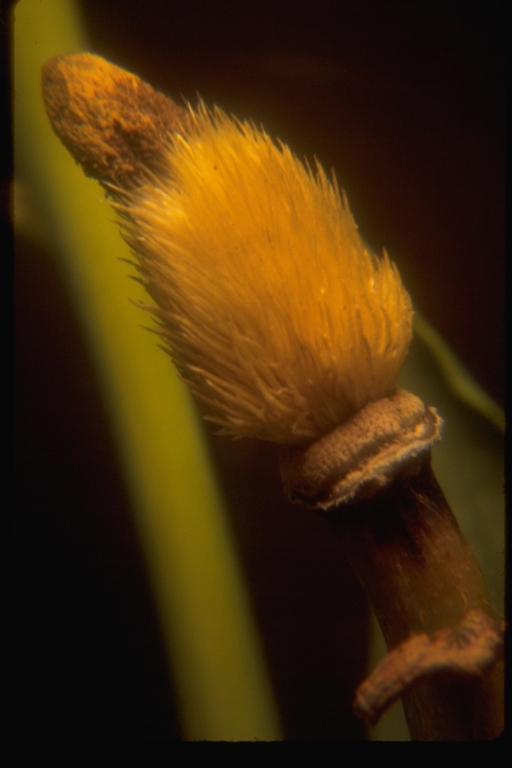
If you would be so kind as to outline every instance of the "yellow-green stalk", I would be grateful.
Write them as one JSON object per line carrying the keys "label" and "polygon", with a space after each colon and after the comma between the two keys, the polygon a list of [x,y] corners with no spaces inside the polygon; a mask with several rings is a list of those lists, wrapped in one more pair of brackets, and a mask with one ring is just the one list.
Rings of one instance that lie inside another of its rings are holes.
{"label": "yellow-green stalk", "polygon": [[[98,183],[86,179],[57,141],[45,115],[40,88],[40,68],[49,57],[86,48],[78,11],[70,0],[21,0],[15,8],[14,71],[16,163],[22,181],[32,186],[49,221],[57,254],[93,355],[146,556],[169,653],[169,660],[176,683],[184,738],[200,740],[272,740],[280,738],[277,715],[237,559],[202,435],[189,395],[149,335],[140,332],[140,311],[127,299],[126,278],[132,271],[123,260],[131,257],[112,222],[112,210],[102,201]],[[145,298],[142,288],[132,283],[130,297],[136,300]]]}

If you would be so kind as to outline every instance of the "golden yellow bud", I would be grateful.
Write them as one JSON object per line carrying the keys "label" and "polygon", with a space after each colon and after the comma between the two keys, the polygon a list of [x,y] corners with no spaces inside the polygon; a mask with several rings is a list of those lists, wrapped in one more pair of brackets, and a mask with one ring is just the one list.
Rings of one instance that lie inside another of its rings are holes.
{"label": "golden yellow bud", "polygon": [[[75,115],[74,94],[80,92],[80,116],[83,112],[83,79],[93,77],[96,97],[103,81],[112,110],[101,112],[101,121],[94,118],[94,141],[89,138],[96,168],[112,167],[99,156],[108,129],[108,144],[123,155],[127,135],[140,135],[145,122],[150,126],[152,165],[128,178],[115,206],[120,213],[124,232],[139,261],[142,279],[156,306],[150,309],[157,318],[159,331],[183,378],[221,433],[237,437],[254,437],[286,444],[308,443],[329,432],[371,401],[391,394],[411,339],[412,307],[395,266],[384,253],[382,259],[370,253],[362,242],[345,199],[319,165],[314,171],[300,162],[284,144],[278,144],[252,124],[236,121],[218,109],[211,113],[201,104],[173,124],[175,110],[162,135],[155,129],[161,96],[149,99],[141,81],[93,56],[71,57],[73,68],[61,59],[47,65],[45,81],[79,79],[79,86],[67,84],[65,109]],[[150,103],[151,119],[132,117]],[[80,162],[90,170],[86,148],[80,147]],[[65,134],[69,117],[59,123],[59,135]],[[124,175],[118,171],[111,177],[118,187]],[[126,106],[126,93],[134,94],[134,102]],[[61,102],[53,111],[62,115]],[[114,167],[125,169],[121,158]],[[144,169],[144,157],[137,158]]]}

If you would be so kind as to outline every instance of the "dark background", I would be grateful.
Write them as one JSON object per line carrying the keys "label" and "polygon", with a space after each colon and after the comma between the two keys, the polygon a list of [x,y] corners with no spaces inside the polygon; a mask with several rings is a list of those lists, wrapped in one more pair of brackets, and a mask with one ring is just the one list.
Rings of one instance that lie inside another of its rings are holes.
{"label": "dark background", "polygon": [[[418,307],[437,326],[481,384],[498,400],[503,401],[504,253],[504,15],[498,2],[312,2],[189,2],[84,0],[82,4],[91,50],[136,73],[170,95],[195,102],[198,93],[207,103],[262,124],[269,133],[286,141],[299,156],[317,157],[326,169],[334,168],[365,239],[378,251],[385,245]],[[19,579],[22,589],[18,620],[21,655],[17,708],[24,734],[40,736],[179,738],[180,733],[154,609],[102,405],[84,345],[50,254],[20,237],[16,265],[16,387],[18,515],[21,525]],[[245,441],[236,445],[213,436],[212,448],[230,507],[288,738],[363,739],[364,731],[349,713],[352,690],[364,671],[368,617],[364,599],[323,522],[283,502],[273,447]]]}

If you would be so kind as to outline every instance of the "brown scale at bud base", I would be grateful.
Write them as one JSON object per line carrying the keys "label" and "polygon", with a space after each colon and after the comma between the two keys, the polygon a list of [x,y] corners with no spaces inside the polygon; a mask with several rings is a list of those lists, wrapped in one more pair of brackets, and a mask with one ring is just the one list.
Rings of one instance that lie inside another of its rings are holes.
{"label": "brown scale at bud base", "polygon": [[428,453],[441,438],[441,420],[434,408],[426,408],[418,398],[403,390],[397,390],[388,397],[368,404],[338,428],[306,447],[288,446],[282,449],[280,462],[281,474],[285,491],[291,500],[304,503],[315,508],[328,510],[337,504],[368,498],[387,486],[403,469]]}

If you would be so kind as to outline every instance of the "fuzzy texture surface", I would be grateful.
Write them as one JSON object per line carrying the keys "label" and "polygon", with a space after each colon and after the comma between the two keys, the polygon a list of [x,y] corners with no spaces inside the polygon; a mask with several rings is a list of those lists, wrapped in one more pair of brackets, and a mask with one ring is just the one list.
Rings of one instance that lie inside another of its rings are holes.
{"label": "fuzzy texture surface", "polygon": [[190,115],[187,133],[170,135],[160,171],[128,196],[121,210],[125,235],[140,260],[142,278],[157,307],[151,307],[167,349],[210,420],[220,427],[219,432],[237,437],[253,437],[288,444],[308,443],[333,429],[369,402],[391,393],[411,339],[412,304],[388,255],[377,258],[364,247],[346,202],[320,166],[314,172],[302,164],[285,145],[277,145],[254,125],[233,120],[218,109],[211,113],[202,105]]}

